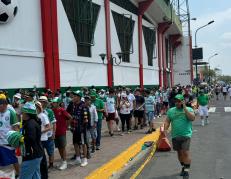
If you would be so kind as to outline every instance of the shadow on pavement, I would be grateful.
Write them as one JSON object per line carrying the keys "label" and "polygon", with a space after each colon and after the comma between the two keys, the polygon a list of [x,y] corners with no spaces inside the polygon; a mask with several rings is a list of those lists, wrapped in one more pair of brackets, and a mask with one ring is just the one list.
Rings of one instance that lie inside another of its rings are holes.
{"label": "shadow on pavement", "polygon": [[167,176],[156,177],[148,178],[151,179],[179,179],[179,173],[175,174]]}

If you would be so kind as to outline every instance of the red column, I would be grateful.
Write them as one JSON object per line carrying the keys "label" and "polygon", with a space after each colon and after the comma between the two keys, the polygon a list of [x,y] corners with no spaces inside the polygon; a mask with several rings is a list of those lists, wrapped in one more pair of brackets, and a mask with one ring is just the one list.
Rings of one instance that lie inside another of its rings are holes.
{"label": "red column", "polygon": [[189,48],[190,54],[189,52],[190,56],[190,62],[191,76],[191,84],[193,81],[193,65],[192,52],[192,36],[190,36],[189,39]]}
{"label": "red column", "polygon": [[105,15],[106,31],[106,43],[107,59],[107,71],[108,81],[108,85],[109,87],[113,87],[113,64],[111,64],[111,37],[110,20],[110,2],[109,0],[105,0],[104,2],[105,10]]}
{"label": "red column", "polygon": [[170,47],[170,67],[171,71],[170,75],[172,76],[170,76],[171,80],[171,86],[174,86],[174,78],[173,63],[173,50],[174,50],[176,46],[178,41],[182,35],[180,34],[176,34],[174,35],[170,35],[170,38],[169,36],[171,46]]}
{"label": "red column", "polygon": [[142,26],[142,18],[145,12],[154,1],[155,0],[145,0],[147,1],[143,1],[139,3],[138,10],[138,38],[139,54],[139,72],[140,88],[142,89],[144,88],[143,77],[143,46],[142,42],[143,37]]}
{"label": "red column", "polygon": [[42,27],[43,44],[44,58],[45,78],[46,84],[46,88],[48,88],[52,90],[53,91],[60,87],[59,56],[58,40],[57,9],[57,1],[55,0],[42,0],[40,1],[41,5],[41,9]]}
{"label": "red column", "polygon": [[142,33],[142,15],[138,15],[138,36],[139,52],[139,74],[140,84],[140,88],[142,89],[144,88],[143,79],[143,51],[142,36],[143,38]]}
{"label": "red column", "polygon": [[[171,25],[171,22],[163,22],[158,24],[158,30],[157,28],[158,34],[158,57],[159,73],[159,86],[162,87],[162,86],[166,87],[167,85],[167,80],[166,63],[164,41],[165,41],[164,36],[164,34],[168,29]],[[162,71],[163,73],[163,79],[162,76]],[[162,82],[162,78],[163,80],[163,85]],[[162,69],[163,67],[163,71]]]}

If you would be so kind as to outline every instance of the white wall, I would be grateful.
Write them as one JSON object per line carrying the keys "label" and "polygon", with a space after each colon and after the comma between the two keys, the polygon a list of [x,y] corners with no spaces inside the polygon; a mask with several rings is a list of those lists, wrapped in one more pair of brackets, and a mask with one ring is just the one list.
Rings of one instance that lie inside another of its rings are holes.
{"label": "white wall", "polygon": [[[99,56],[100,53],[106,53],[106,42],[105,19],[104,0],[96,0],[92,1],[102,6],[101,7],[100,12],[96,28],[95,35],[95,46],[92,47],[92,58],[80,57],[77,54],[77,45],[72,31],[62,4],[61,0],[58,0],[58,18],[59,38],[60,60],[61,82],[61,86],[88,86],[92,85],[107,86],[107,70],[106,65],[103,65],[100,57]],[[114,65],[114,85],[139,85],[139,71],[138,36],[138,19],[137,15],[131,13],[115,4],[110,3],[111,10],[115,11],[122,14],[131,14],[132,18],[135,22],[134,30],[133,35],[133,43],[134,53],[130,55],[130,63],[126,63],[122,62],[119,66]],[[154,67],[149,67],[147,64],[147,54],[144,40],[143,36],[143,44],[144,75],[144,85],[152,85],[157,83],[158,79],[158,73],[154,70],[158,70],[158,60],[154,59]],[[112,55],[118,59],[116,53],[121,51],[120,45],[113,17],[110,10],[111,34],[111,42]],[[152,25],[144,20],[144,25],[151,27]]]}
{"label": "white wall", "polygon": [[42,34],[40,4],[40,0],[24,0],[19,2],[19,6],[18,13],[14,20],[7,24],[0,24],[0,58],[1,64],[0,77],[1,75],[0,86],[2,88],[27,88],[32,87],[35,85],[38,87],[44,87],[45,85],[44,68],[43,57]]}
{"label": "white wall", "polygon": [[174,67],[173,66],[174,72],[174,84],[188,85],[191,84],[190,71],[190,63],[189,46],[189,42],[188,37],[183,37],[182,41],[182,45],[178,47],[176,53],[176,57],[174,60]]}

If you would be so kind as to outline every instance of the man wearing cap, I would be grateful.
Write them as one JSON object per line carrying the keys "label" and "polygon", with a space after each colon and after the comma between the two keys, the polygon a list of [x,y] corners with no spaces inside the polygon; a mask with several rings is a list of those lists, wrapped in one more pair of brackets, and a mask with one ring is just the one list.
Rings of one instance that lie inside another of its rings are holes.
{"label": "man wearing cap", "polygon": [[[73,94],[72,104],[71,102],[66,110],[72,115],[73,119],[72,125],[73,137],[73,144],[75,149],[76,157],[75,161],[72,163],[79,165],[79,164],[83,167],[87,165],[88,164],[87,159],[87,147],[88,143],[87,134],[87,128],[89,125],[90,120],[90,116],[88,108],[85,105],[83,101],[81,101],[81,99],[83,96],[82,92],[80,91],[74,91]],[[81,154],[80,150],[82,147],[84,157],[81,159],[80,153]]]}
{"label": "man wearing cap", "polygon": [[52,104],[53,108],[52,109],[55,115],[56,121],[57,121],[56,124],[55,141],[55,145],[58,149],[61,157],[62,159],[61,165],[59,166],[59,170],[64,170],[67,168],[66,153],[66,134],[68,121],[72,120],[72,116],[63,108],[62,109],[59,105],[61,101],[59,101],[61,100],[57,97],[52,100]]}
{"label": "man wearing cap", "polygon": [[171,123],[172,130],[171,128],[171,135],[172,139],[173,149],[177,151],[178,155],[178,159],[182,166],[182,170],[180,175],[183,176],[188,177],[189,175],[189,170],[191,162],[190,154],[189,152],[191,136],[192,136],[192,123],[195,119],[195,115],[192,108],[188,107],[186,107],[183,95],[179,94],[175,96],[175,106],[177,107],[170,108],[167,113],[167,116],[165,120],[164,127],[165,133],[167,133],[167,131]]}
{"label": "man wearing cap", "polygon": [[44,112],[48,117],[50,124],[51,129],[47,132],[48,140],[44,142],[43,141],[43,146],[46,150],[49,157],[49,164],[48,168],[53,168],[54,156],[54,143],[56,128],[56,120],[54,114],[54,113],[51,109],[47,108],[48,102],[48,100],[46,96],[40,96],[39,101],[39,103],[40,101],[44,110]]}
{"label": "man wearing cap", "polygon": [[96,93],[94,92],[93,91],[90,95],[92,104],[94,104],[97,110],[98,118],[97,127],[97,131],[96,146],[96,150],[100,150],[101,133],[102,125],[103,116],[104,108],[104,102],[100,99],[96,98]]}
{"label": "man wearing cap", "polygon": [[5,166],[13,164],[16,172],[16,175],[19,175],[19,168],[18,161],[15,155],[15,150],[12,148],[8,146],[8,143],[6,134],[11,130],[18,130],[18,126],[16,114],[15,112],[7,108],[7,102],[6,97],[4,94],[0,94],[0,166]]}
{"label": "man wearing cap", "polygon": [[[208,110],[209,98],[207,94],[205,94],[203,90],[200,90],[199,95],[197,98],[197,106],[199,106],[199,113],[201,120],[201,125],[204,126],[205,124],[209,124],[208,115]],[[205,117],[205,121],[204,119]]]}

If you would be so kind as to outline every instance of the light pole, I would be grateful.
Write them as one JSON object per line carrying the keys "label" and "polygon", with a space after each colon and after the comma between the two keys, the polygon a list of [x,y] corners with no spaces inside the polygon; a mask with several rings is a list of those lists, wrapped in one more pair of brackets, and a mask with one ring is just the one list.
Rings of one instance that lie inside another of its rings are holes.
{"label": "light pole", "polygon": [[209,86],[210,84],[211,79],[210,72],[210,59],[218,55],[218,53],[215,53],[215,54],[211,56],[208,58],[209,70],[208,72],[209,76]]}
{"label": "light pole", "polygon": [[[197,48],[197,32],[201,29],[215,22],[214,20],[211,21],[207,23],[207,24],[200,27],[196,29],[195,36],[195,48]],[[197,58],[196,60],[196,80],[198,79],[198,75],[197,72],[198,74],[197,62]]]}

